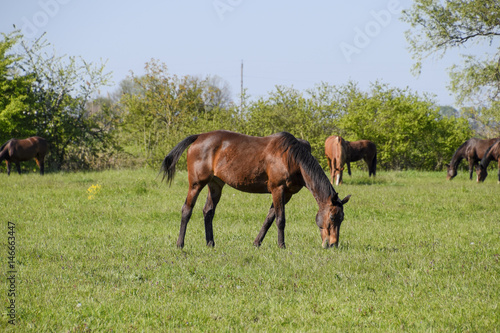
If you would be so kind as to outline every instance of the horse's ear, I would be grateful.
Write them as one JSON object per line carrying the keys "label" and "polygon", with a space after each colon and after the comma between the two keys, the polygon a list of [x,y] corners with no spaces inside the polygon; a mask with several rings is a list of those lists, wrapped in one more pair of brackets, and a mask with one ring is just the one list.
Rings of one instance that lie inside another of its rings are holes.
{"label": "horse's ear", "polygon": [[341,201],[343,205],[347,203],[349,200],[351,196],[352,195],[348,195]]}

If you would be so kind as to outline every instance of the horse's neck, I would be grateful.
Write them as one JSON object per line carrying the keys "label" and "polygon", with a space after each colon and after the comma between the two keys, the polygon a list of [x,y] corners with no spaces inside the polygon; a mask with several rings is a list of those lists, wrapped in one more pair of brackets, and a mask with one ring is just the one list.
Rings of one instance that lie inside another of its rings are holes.
{"label": "horse's neck", "polygon": [[301,171],[302,177],[304,181],[304,185],[311,193],[317,202],[320,207],[327,203],[329,199],[331,192],[334,192],[333,188],[323,171],[321,174],[313,174],[302,167],[300,167]]}
{"label": "horse's neck", "polygon": [[459,164],[466,156],[467,146],[464,146],[455,152],[450,163],[455,169],[457,168]]}
{"label": "horse's neck", "polygon": [[480,163],[484,168],[486,168],[488,167],[490,162],[494,159],[495,159],[495,157],[491,148],[483,158]]}

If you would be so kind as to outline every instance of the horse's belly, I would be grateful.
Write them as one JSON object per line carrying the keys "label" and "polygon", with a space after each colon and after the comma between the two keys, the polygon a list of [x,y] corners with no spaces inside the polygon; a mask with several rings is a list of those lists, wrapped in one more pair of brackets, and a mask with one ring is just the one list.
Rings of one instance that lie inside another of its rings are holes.
{"label": "horse's belly", "polygon": [[270,193],[268,186],[267,177],[252,177],[251,175],[239,177],[233,177],[234,175],[215,174],[215,176],[222,180],[226,184],[240,191],[252,193]]}
{"label": "horse's belly", "polygon": [[267,186],[258,185],[256,184],[227,184],[230,186],[240,191],[246,192],[249,193],[270,193],[267,187]]}

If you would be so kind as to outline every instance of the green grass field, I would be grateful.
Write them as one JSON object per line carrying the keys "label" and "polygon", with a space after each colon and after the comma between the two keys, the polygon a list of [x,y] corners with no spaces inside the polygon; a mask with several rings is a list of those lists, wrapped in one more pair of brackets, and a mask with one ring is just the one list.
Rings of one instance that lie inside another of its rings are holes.
{"label": "green grass field", "polygon": [[[188,228],[184,250],[176,249],[181,209],[187,190],[187,174],[179,171],[171,187],[161,182],[155,170],[138,170],[36,175],[0,174],[2,277],[0,332],[57,332],[280,331],[324,332],[329,331],[463,331],[484,332],[499,331],[500,324],[500,186],[491,174],[483,185],[469,180],[463,171],[452,181],[446,181],[444,172],[380,172],[374,181],[358,170],[337,189],[341,196],[353,194],[345,209],[346,217],[341,229],[339,249],[322,249],[319,231],[314,220],[318,205],[305,187],[287,206],[286,249],[278,249],[276,226],[272,227],[260,248],[254,248],[253,243],[271,203],[270,195],[248,194],[225,187],[214,221],[215,248],[206,248],[202,215],[206,189],[201,194]],[[9,323],[9,306],[12,298],[15,302],[15,326]],[[9,280],[9,261],[15,268],[15,283]],[[15,237],[15,251],[9,254],[9,237]],[[89,194],[93,184],[101,187]],[[8,296],[13,286],[16,294]]]}

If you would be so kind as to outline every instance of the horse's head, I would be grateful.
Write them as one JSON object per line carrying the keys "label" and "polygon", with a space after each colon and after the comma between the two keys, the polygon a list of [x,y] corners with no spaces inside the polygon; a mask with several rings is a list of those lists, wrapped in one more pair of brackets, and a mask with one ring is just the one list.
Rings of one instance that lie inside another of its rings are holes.
{"label": "horse's head", "polygon": [[480,164],[476,166],[477,182],[483,182],[486,178],[488,174],[487,172],[487,168],[486,168]]}
{"label": "horse's head", "polygon": [[333,166],[333,179],[335,179],[335,185],[340,185],[342,182],[342,176],[344,168],[342,165],[341,167],[338,163]]}
{"label": "horse's head", "polygon": [[333,198],[323,207],[321,207],[316,216],[316,223],[320,230],[322,240],[322,244],[323,248],[334,247],[332,246],[338,247],[340,227],[342,222],[344,218],[343,206],[349,201],[350,195],[347,196],[341,201],[336,193]]}
{"label": "horse's head", "polygon": [[457,174],[457,169],[452,166],[453,165],[447,164],[446,163],[447,171],[447,179],[450,180],[454,178]]}

